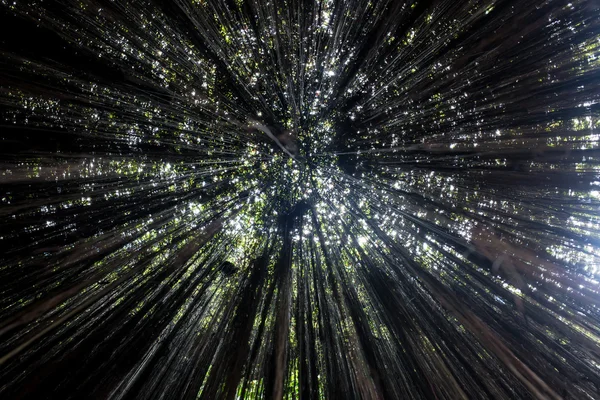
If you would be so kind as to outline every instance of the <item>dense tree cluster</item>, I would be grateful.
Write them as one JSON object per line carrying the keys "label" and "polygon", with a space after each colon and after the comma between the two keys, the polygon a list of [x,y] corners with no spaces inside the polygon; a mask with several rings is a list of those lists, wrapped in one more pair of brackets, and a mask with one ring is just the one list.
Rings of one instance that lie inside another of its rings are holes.
{"label": "dense tree cluster", "polygon": [[121,399],[433,399],[598,398],[600,394],[600,4],[593,0],[310,0],[32,0],[27,2],[0,0],[0,398]]}

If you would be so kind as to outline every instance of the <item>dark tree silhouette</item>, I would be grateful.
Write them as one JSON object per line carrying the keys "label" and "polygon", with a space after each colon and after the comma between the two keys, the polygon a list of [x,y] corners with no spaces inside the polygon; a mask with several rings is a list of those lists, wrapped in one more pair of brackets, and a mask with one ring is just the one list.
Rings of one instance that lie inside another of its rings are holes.
{"label": "dark tree silhouette", "polygon": [[169,0],[1,0],[0,31],[0,397],[4,399],[284,399],[594,399],[600,397],[600,135],[600,3],[594,0],[433,0]]}

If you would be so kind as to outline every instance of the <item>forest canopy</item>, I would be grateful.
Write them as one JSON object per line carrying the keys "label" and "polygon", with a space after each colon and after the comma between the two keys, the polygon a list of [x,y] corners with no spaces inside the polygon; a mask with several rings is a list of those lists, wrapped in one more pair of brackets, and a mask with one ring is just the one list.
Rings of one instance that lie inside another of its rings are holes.
{"label": "forest canopy", "polygon": [[62,0],[0,1],[0,397],[8,399],[485,399],[594,399],[600,397],[600,3],[592,0],[432,0]]}

